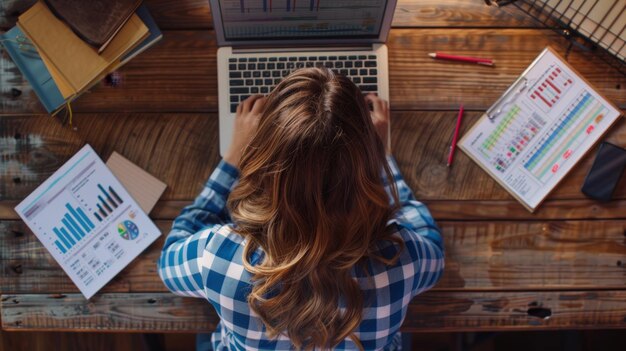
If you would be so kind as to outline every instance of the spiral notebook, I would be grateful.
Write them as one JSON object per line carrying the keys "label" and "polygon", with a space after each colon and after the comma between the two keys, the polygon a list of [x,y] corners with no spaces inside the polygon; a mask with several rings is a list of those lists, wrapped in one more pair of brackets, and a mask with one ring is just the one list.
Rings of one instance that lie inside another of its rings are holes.
{"label": "spiral notebook", "polygon": [[554,188],[620,117],[621,111],[599,93],[579,74],[552,49],[547,47],[496,102],[463,137],[458,146],[472,159],[532,213]]}

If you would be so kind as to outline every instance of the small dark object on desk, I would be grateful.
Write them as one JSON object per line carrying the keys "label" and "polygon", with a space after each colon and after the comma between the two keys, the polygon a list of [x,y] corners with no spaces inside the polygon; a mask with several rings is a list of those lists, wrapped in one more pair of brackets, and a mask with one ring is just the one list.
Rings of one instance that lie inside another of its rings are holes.
{"label": "small dark object on desk", "polygon": [[617,146],[607,142],[602,142],[598,151],[592,167],[586,177],[581,190],[585,195],[593,199],[604,201],[610,201],[615,188],[620,179],[626,164],[626,149]]}
{"label": "small dark object on desk", "polygon": [[112,87],[117,87],[121,86],[123,79],[121,73],[120,73],[116,71],[105,76],[104,81],[105,85]]}

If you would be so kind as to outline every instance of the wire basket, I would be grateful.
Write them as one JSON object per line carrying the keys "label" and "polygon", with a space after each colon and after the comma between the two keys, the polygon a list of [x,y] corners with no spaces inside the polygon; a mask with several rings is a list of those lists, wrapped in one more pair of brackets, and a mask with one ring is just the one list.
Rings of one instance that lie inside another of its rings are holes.
{"label": "wire basket", "polygon": [[484,0],[487,5],[499,7],[511,5],[526,13],[546,28],[550,28],[565,37],[570,43],[566,53],[566,57],[574,46],[586,51],[593,52],[619,71],[622,75],[626,75],[626,0]]}

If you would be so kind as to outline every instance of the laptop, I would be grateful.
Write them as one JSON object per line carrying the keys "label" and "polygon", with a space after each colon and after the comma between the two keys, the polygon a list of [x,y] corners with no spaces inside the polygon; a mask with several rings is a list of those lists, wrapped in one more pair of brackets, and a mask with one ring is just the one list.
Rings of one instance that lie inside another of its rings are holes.
{"label": "laptop", "polygon": [[266,95],[288,74],[299,68],[320,66],[327,67],[350,78],[365,93],[376,93],[385,100],[389,100],[388,67],[387,48],[385,44],[390,28],[397,0],[210,0],[218,47],[217,59],[218,75],[219,121],[220,154],[224,155],[231,142],[237,105],[251,95],[259,94]]}

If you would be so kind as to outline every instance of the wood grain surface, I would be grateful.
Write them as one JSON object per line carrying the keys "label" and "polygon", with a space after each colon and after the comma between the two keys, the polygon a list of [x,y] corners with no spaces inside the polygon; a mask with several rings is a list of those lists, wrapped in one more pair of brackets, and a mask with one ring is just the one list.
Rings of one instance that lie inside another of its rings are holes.
{"label": "wood grain surface", "polygon": [[[464,27],[468,26],[477,27],[536,27],[540,25],[514,6],[505,7],[500,9],[487,6],[482,1],[470,0],[399,0],[394,16],[393,27]],[[209,0],[145,0],[144,2],[159,25],[163,29],[208,29],[213,27],[209,4]],[[0,29],[13,26],[18,16],[31,6],[36,0],[3,0],[0,4]]]}
{"label": "wood grain surface", "polygon": [[[469,110],[486,110],[526,68],[544,47],[551,44],[561,55],[567,51],[567,41],[551,30],[528,29],[393,29],[389,36],[390,105],[393,110],[455,110],[461,102]],[[75,112],[217,112],[217,99],[216,44],[213,31],[164,31],[163,40],[121,68],[122,84],[116,88],[101,84],[72,103]],[[569,56],[569,62],[601,92],[622,108],[626,108],[626,76],[617,74],[613,69],[591,53],[574,50]],[[6,54],[0,64],[7,78],[5,98],[0,101],[0,114],[31,114],[44,112],[37,99]],[[491,67],[430,59],[428,52],[443,51],[459,54],[489,57],[496,60],[496,67]],[[11,97],[11,87],[22,92],[18,97]]]}
{"label": "wood grain surface", "polygon": [[[622,328],[626,317],[626,291],[516,292],[501,292],[496,295],[483,292],[447,292],[431,291],[418,296],[410,303],[405,321],[401,330],[407,332],[422,332],[515,330],[602,328]],[[219,320],[206,300],[179,297],[165,293],[135,293],[131,294],[99,294],[87,301],[80,294],[67,294],[47,295],[34,294],[2,296],[2,328],[9,331],[28,330],[59,330],[112,332],[116,331],[159,332],[204,332],[213,330]]]}
{"label": "wood grain surface", "polygon": [[[626,289],[626,221],[620,220],[605,221],[500,221],[496,222],[468,221],[440,221],[446,249],[446,270],[435,290],[479,290],[483,291],[540,290],[566,290],[602,288],[607,289]],[[20,221],[0,221],[0,264],[0,284],[3,294],[52,293],[79,292],[75,286],[25,225]],[[157,264],[164,239],[171,226],[170,221],[156,221],[164,236],[153,244],[101,290],[105,292],[167,292],[157,273]]]}
{"label": "wood grain surface", "polygon": [[[618,199],[608,202],[599,202],[587,199],[572,199],[552,200],[548,199],[542,204],[539,210],[531,213],[522,206],[515,200],[423,200],[433,215],[438,220],[471,221],[484,220],[556,220],[560,219],[575,220],[584,220],[623,219],[626,200]],[[178,216],[184,206],[188,205],[191,201],[181,200],[159,201],[151,212],[150,217],[154,219],[171,220]],[[20,202],[16,201],[2,201],[0,205],[0,218],[8,220],[19,220],[19,216],[15,213],[14,208]]]}
{"label": "wood grain surface", "polygon": [[[500,9],[485,6],[482,0],[399,0],[388,42],[393,152],[408,185],[431,210],[442,229],[446,248],[446,271],[434,291],[417,297],[411,304],[403,327],[405,331],[465,331],[585,328],[626,328],[626,182],[620,182],[612,202],[600,203],[584,198],[579,189],[594,157],[592,150],[532,215],[460,151],[451,168],[444,166],[460,103],[465,104],[464,133],[548,44],[564,55],[568,50],[568,42],[556,33],[540,26],[513,6]],[[148,7],[165,34],[162,41],[121,68],[122,83],[118,88],[100,84],[74,102],[74,123],[72,127],[46,115],[33,92],[5,52],[0,54],[0,284],[2,329],[10,330],[191,332],[212,330],[218,320],[207,301],[180,298],[168,293],[157,275],[156,264],[164,237],[153,244],[88,302],[84,298],[12,209],[84,145],[89,142],[104,160],[115,150],[169,185],[151,216],[166,234],[174,217],[192,201],[218,161],[216,43],[207,0],[145,0]],[[626,111],[626,78],[592,53],[573,48],[567,61],[619,107]],[[495,68],[432,60],[426,54],[435,51],[495,58]],[[0,2],[0,31],[8,29],[33,0],[6,0]],[[620,120],[605,139],[626,147],[626,128]]]}
{"label": "wood grain surface", "polygon": [[[146,342],[145,335],[155,335],[153,334],[123,333],[110,334],[112,333],[100,333],[96,332],[74,333],[40,332],[16,333],[0,330],[0,351],[50,351],[53,344],[55,350],[77,350],[100,351],[133,351],[146,350]],[[180,336],[173,334],[168,334],[166,350],[171,351],[185,351],[195,347],[195,339],[193,335],[184,334]],[[174,349],[173,345],[177,346],[183,342],[182,348]],[[177,339],[172,342],[168,339]],[[183,338],[187,335],[187,339]]]}
{"label": "wood grain surface", "polygon": [[46,115],[30,116],[7,116],[0,119],[0,143],[3,147],[3,157],[0,161],[0,192],[2,200],[23,199],[82,147],[85,143],[89,143],[104,160],[116,151],[166,183],[168,187],[162,199],[193,199],[218,161],[218,123],[216,114],[135,114],[119,113],[117,114],[104,114],[74,115],[75,130]]}
{"label": "wood grain surface", "polygon": [[[217,115],[194,113],[89,113],[74,116],[76,131],[45,115],[4,117],[0,120],[0,143],[3,147],[3,157],[0,161],[0,194],[2,201],[23,199],[65,162],[86,143],[91,144],[104,160],[115,150],[166,183],[168,187],[161,200],[176,200],[193,199],[219,159],[218,151]],[[394,112],[392,116],[392,150],[406,181],[419,199],[424,201],[447,200],[508,200],[507,206],[515,208],[519,206],[506,191],[462,152],[456,154],[453,167],[446,167],[446,159],[456,120],[457,111],[418,111],[414,112]],[[580,188],[593,159],[593,150],[549,196],[549,200],[585,200]],[[619,144],[626,143],[626,130],[620,120],[607,136],[607,140]],[[470,128],[483,113],[469,112],[465,115],[462,132]],[[626,199],[626,183],[621,183],[615,192],[616,199]],[[540,207],[539,213],[547,213],[549,209]],[[625,213],[615,212],[616,217],[623,218]],[[156,217],[162,219],[172,217]]]}

